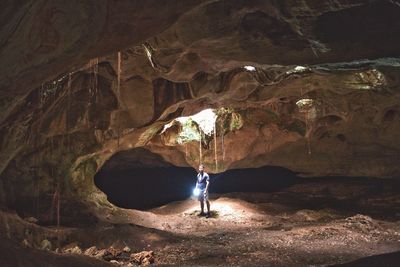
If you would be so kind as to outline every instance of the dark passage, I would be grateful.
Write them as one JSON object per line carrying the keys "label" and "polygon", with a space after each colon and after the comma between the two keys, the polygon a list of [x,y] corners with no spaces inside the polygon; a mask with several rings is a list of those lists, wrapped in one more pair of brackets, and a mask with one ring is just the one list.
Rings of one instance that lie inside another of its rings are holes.
{"label": "dark passage", "polygon": [[[169,202],[187,199],[192,195],[192,191],[196,182],[197,169],[177,167],[167,163],[162,157],[143,148],[136,148],[128,151],[122,151],[116,154],[109,159],[95,177],[95,185],[106,194],[110,202],[120,207],[145,210],[158,207]],[[261,167],[263,168],[251,169],[230,170],[216,175],[210,174],[211,184],[210,193],[247,192],[269,192],[279,190],[292,185],[296,179],[295,174],[283,168],[277,167]]]}
{"label": "dark passage", "polygon": [[[269,167],[229,170],[219,174],[210,174],[211,184],[210,193],[230,193],[229,197],[245,198],[251,202],[251,197],[246,197],[240,192],[274,192],[264,197],[263,201],[280,204],[294,210],[311,209],[315,210],[326,209],[333,209],[353,215],[359,213],[383,219],[391,219],[400,215],[400,208],[394,204],[397,200],[400,192],[400,179],[378,179],[362,177],[325,177],[303,178],[284,168],[267,166]],[[98,188],[106,194],[110,202],[120,207],[144,210],[158,207],[170,202],[182,200],[191,197],[196,180],[197,171],[192,168],[180,168],[167,163],[159,156],[145,149],[140,148],[118,153],[108,160],[101,170],[95,175],[95,182]]]}
{"label": "dark passage", "polygon": [[[166,167],[159,167],[155,168],[136,168],[114,171],[107,170],[101,171],[95,176],[95,183],[101,190],[107,194],[110,202],[120,207],[139,209],[148,209],[157,207],[172,201],[182,200],[191,196],[193,189],[195,185],[197,172],[192,168]],[[230,170],[226,172],[214,175],[210,174],[211,185],[210,188],[210,193],[247,192],[269,192],[279,190],[293,184],[296,179],[295,175],[291,172],[283,168],[275,167],[264,167],[255,169],[246,169]]]}

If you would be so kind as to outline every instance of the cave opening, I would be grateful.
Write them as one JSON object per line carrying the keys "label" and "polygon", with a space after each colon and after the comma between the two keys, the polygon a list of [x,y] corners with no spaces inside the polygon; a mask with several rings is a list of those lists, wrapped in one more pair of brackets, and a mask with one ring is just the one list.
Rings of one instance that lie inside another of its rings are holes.
{"label": "cave opening", "polygon": [[[338,176],[304,177],[285,168],[273,166],[265,166],[257,168],[246,168],[230,169],[217,173],[210,172],[210,186],[209,190],[212,212],[226,216],[233,216],[237,211],[250,209],[245,205],[268,203],[265,208],[272,214],[278,210],[282,212],[281,208],[293,216],[310,212],[339,216],[357,216],[357,214],[364,214],[373,218],[389,221],[396,221],[400,215],[400,207],[394,207],[393,203],[399,194],[400,186],[400,180],[396,179],[389,180],[376,178],[360,177],[342,177]],[[197,169],[190,167],[180,167],[168,162],[160,155],[145,148],[135,148],[114,154],[95,175],[94,180],[97,187],[107,195],[108,201],[118,207],[135,210],[149,211],[159,214],[169,213],[176,214],[196,214],[199,210],[197,199],[192,194],[196,181]],[[248,203],[243,206],[242,201]],[[208,168],[206,164],[206,173]],[[244,218],[235,218],[239,220]]]}
{"label": "cave opening", "polygon": [[[191,197],[193,188],[195,186],[197,173],[195,169],[187,167],[178,167],[166,162],[159,156],[143,148],[137,148],[132,150],[119,152],[109,159],[102,168],[95,176],[95,183],[97,187],[107,195],[109,201],[115,205],[120,207],[133,209],[146,210],[155,208],[171,202],[184,200]],[[271,192],[280,190],[294,184],[297,179],[295,173],[284,168],[271,166],[257,168],[237,169],[228,170],[224,172],[214,174],[210,173],[211,186],[209,191],[211,195],[216,194],[220,194],[242,192]]]}
{"label": "cave opening", "polygon": [[[263,166],[265,167],[232,169],[218,173],[210,173],[210,190],[211,210],[215,209],[219,212],[234,205],[236,201],[245,201],[256,204],[266,202],[273,206],[277,205],[279,210],[284,205],[290,214],[301,213],[305,210],[333,214],[337,213],[352,216],[359,214],[365,214],[374,218],[390,221],[396,221],[400,215],[400,207],[394,207],[392,202],[396,201],[400,188],[400,179],[388,180],[376,178],[358,177],[302,177],[286,168],[273,166]],[[107,195],[108,200],[116,206],[129,209],[152,211],[157,213],[164,208],[177,213],[188,211],[189,205],[192,211],[198,210],[198,204],[196,198],[192,195],[197,173],[196,169],[189,167],[178,167],[166,161],[159,155],[144,148],[136,148],[119,152],[112,156],[95,175],[95,183],[98,188]],[[179,203],[183,203],[187,209],[179,209]],[[235,213],[234,208],[228,214]],[[268,212],[274,212],[275,208]]]}

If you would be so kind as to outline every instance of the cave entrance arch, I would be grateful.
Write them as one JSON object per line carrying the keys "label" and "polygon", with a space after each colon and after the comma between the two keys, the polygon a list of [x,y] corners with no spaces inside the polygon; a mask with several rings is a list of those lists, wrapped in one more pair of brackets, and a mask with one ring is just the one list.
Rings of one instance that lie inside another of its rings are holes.
{"label": "cave entrance arch", "polygon": [[[155,208],[173,201],[183,200],[191,197],[193,187],[194,187],[197,173],[195,169],[190,167],[177,167],[165,161],[161,156],[150,151],[144,148],[135,148],[130,150],[118,152],[109,159],[95,176],[95,185],[106,194],[110,202],[117,206],[125,208],[145,210]],[[278,190],[291,185],[295,182],[296,178],[295,174],[285,168],[267,166],[267,167],[244,169],[234,169],[215,174],[210,174],[211,183],[210,192],[212,194],[239,192],[269,192]]]}

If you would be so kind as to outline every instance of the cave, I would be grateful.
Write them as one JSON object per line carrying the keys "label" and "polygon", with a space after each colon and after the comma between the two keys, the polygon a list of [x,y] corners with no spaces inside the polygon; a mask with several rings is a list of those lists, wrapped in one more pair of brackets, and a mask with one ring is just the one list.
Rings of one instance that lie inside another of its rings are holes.
{"label": "cave", "polygon": [[25,0],[3,0],[0,10],[0,231],[0,267],[80,266],[397,266],[400,259],[400,65],[400,2],[396,0],[298,1],[162,0],[41,1]]}
{"label": "cave", "polygon": [[[164,161],[160,156],[142,148],[138,148],[121,152],[114,155],[107,161],[95,176],[94,179],[96,186],[107,195],[109,201],[119,207],[130,209],[147,210],[153,209],[171,202],[182,201],[191,197],[193,189],[196,183],[196,177],[197,173],[193,168],[183,167],[177,167]],[[210,182],[212,185],[209,190],[210,194],[218,194],[252,192],[275,192],[294,184],[297,178],[294,173],[284,168],[269,166],[245,169],[234,169],[211,175]],[[160,162],[155,165],[154,162]]]}

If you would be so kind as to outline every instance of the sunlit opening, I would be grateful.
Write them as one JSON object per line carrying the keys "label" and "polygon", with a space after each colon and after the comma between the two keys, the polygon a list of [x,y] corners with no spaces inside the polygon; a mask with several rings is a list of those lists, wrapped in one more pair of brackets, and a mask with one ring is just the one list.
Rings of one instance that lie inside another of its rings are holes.
{"label": "sunlit opening", "polygon": [[311,108],[313,104],[313,99],[303,98],[305,99],[301,99],[296,102],[296,104],[300,109],[304,109]]}
{"label": "sunlit opening", "polygon": [[190,120],[194,121],[198,124],[200,128],[205,134],[210,135],[213,131],[215,123],[217,116],[214,110],[212,109],[206,109],[194,115],[190,116],[177,118],[176,120],[179,121],[182,125],[186,123]]}
{"label": "sunlit opening", "polygon": [[286,74],[301,73],[306,72],[310,70],[310,68],[302,66],[298,66],[300,65],[296,66],[293,69],[286,71]]}
{"label": "sunlit opening", "polygon": [[244,66],[244,69],[248,71],[251,71],[252,72],[256,70],[257,69],[253,66]]}
{"label": "sunlit opening", "polygon": [[217,116],[213,109],[206,109],[196,114],[191,116],[180,117],[172,121],[164,126],[162,133],[164,132],[177,122],[179,122],[182,126],[182,130],[178,138],[178,142],[181,143],[191,140],[195,140],[200,141],[200,134],[197,130],[193,123],[194,121],[203,133],[207,135],[211,135],[214,129]]}
{"label": "sunlit opening", "polygon": [[204,140],[211,136],[218,135],[225,131],[233,131],[241,128],[243,124],[242,117],[231,108],[219,108],[217,109],[206,109],[194,115],[177,118],[165,125],[161,133],[162,134],[166,133],[172,127],[179,127],[179,131],[173,130],[172,131],[176,131],[175,144],[183,144],[192,141],[199,141]]}

